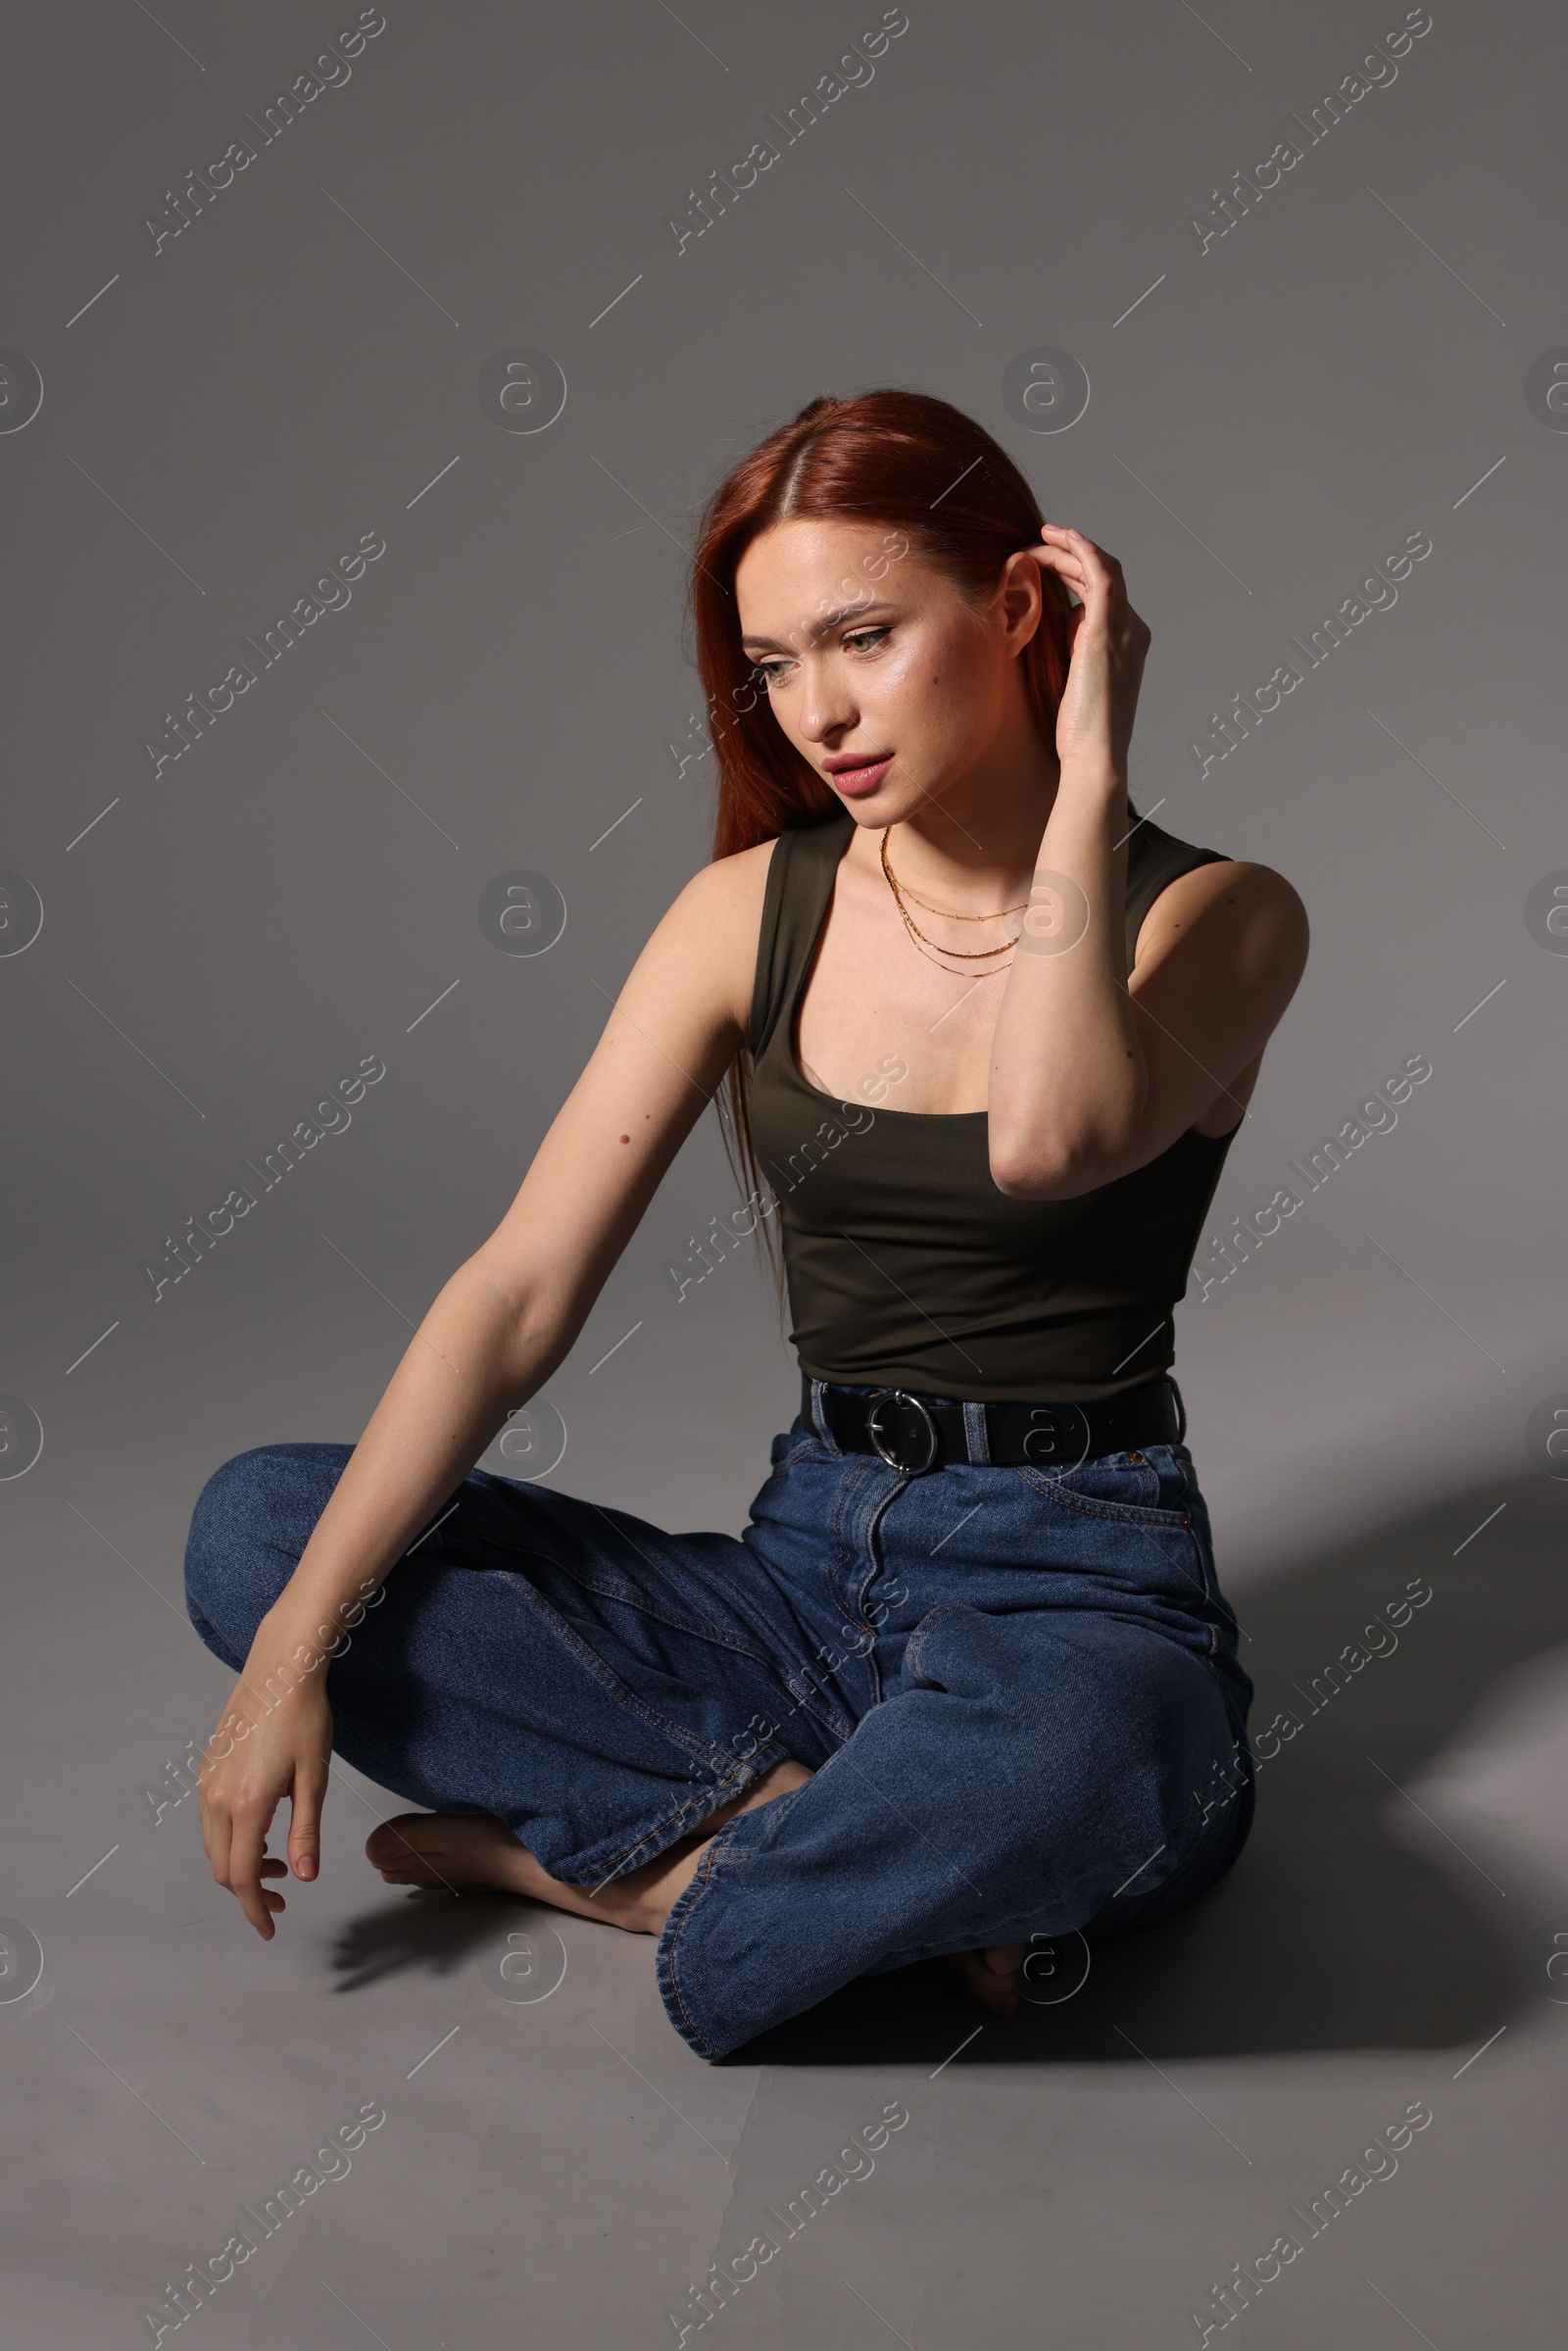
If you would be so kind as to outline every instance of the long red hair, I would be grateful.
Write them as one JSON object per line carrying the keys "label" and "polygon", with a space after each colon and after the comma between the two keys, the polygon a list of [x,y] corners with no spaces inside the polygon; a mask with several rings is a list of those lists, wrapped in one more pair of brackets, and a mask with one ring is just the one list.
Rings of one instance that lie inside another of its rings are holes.
{"label": "long red hair", "polygon": [[[734,582],[738,563],[752,541],[776,523],[799,517],[859,519],[901,534],[917,560],[946,574],[975,604],[995,591],[1006,557],[1039,542],[1044,515],[1024,474],[981,424],[943,399],[886,387],[849,397],[817,396],[727,472],[708,500],[699,524],[688,598],[716,770],[715,859],[736,854],[827,813],[842,803],[782,733],[741,644]],[[1031,706],[1045,742],[1054,743],[1056,713],[1067,671],[1070,598],[1058,577],[1042,568],[1043,619],[1021,656]],[[748,1194],[763,1188],[749,1127],[750,1054],[742,1050],[725,1075],[717,1103],[726,1153]]]}

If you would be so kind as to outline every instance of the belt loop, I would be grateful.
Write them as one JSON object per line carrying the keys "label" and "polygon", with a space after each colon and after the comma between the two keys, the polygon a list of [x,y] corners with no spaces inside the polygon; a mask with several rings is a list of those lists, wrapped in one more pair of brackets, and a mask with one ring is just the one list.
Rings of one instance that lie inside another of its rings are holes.
{"label": "belt loop", "polygon": [[971,1465],[991,1466],[987,1413],[987,1406],[983,1403],[964,1399],[962,1409],[968,1459]]}
{"label": "belt loop", "polygon": [[813,1378],[810,1383],[811,1418],[819,1439],[836,1452],[839,1448],[825,1418],[822,1402],[825,1385],[823,1381]]}
{"label": "belt loop", "polygon": [[1171,1389],[1174,1393],[1180,1416],[1180,1424],[1176,1441],[1178,1445],[1184,1443],[1187,1429],[1187,1417],[1185,1403],[1178,1384],[1173,1375],[1167,1374]]}

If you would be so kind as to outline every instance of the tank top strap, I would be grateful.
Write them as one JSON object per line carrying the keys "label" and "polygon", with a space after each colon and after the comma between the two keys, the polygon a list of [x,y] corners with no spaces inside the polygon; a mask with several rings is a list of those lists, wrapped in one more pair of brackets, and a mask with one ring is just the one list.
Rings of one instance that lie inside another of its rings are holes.
{"label": "tank top strap", "polygon": [[750,1048],[754,1062],[763,1057],[795,997],[819,934],[832,894],[836,872],[855,822],[847,811],[835,809],[819,820],[781,832],[769,861],[760,927],[750,1032]]}
{"label": "tank top strap", "polygon": [[1165,832],[1146,816],[1137,822],[1129,843],[1126,894],[1125,959],[1128,976],[1134,968],[1138,936],[1147,912],[1163,889],[1182,875],[1207,862],[1227,861],[1225,854],[1193,844]]}

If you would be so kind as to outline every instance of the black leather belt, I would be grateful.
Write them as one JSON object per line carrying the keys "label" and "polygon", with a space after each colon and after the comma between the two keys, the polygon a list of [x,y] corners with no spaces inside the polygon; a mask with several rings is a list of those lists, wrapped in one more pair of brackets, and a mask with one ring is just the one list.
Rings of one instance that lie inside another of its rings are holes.
{"label": "black leather belt", "polygon": [[[1094,1455],[1183,1441],[1187,1419],[1174,1379],[1166,1375],[1109,1399],[1090,1402],[988,1402],[968,1409],[983,1415],[984,1445],[971,1440],[963,1402],[890,1389],[827,1384],[822,1388],[821,1410],[834,1440],[842,1450],[875,1453],[890,1466],[911,1476],[952,1462],[1069,1468]],[[811,1376],[803,1372],[801,1418],[814,1430]]]}

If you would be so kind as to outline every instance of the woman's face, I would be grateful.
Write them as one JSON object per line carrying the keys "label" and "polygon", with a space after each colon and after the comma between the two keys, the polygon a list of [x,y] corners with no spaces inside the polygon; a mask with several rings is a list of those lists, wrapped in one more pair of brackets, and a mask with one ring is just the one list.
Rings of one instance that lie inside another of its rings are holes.
{"label": "woman's face", "polygon": [[1008,558],[992,600],[978,614],[948,576],[923,564],[903,533],[877,522],[798,518],[771,527],[752,542],[737,565],[735,587],[744,650],[765,681],[769,707],[783,732],[863,824],[892,824],[957,785],[1028,720],[1026,684],[1018,655],[1038,626],[1042,604],[1039,569],[1027,552]]}

